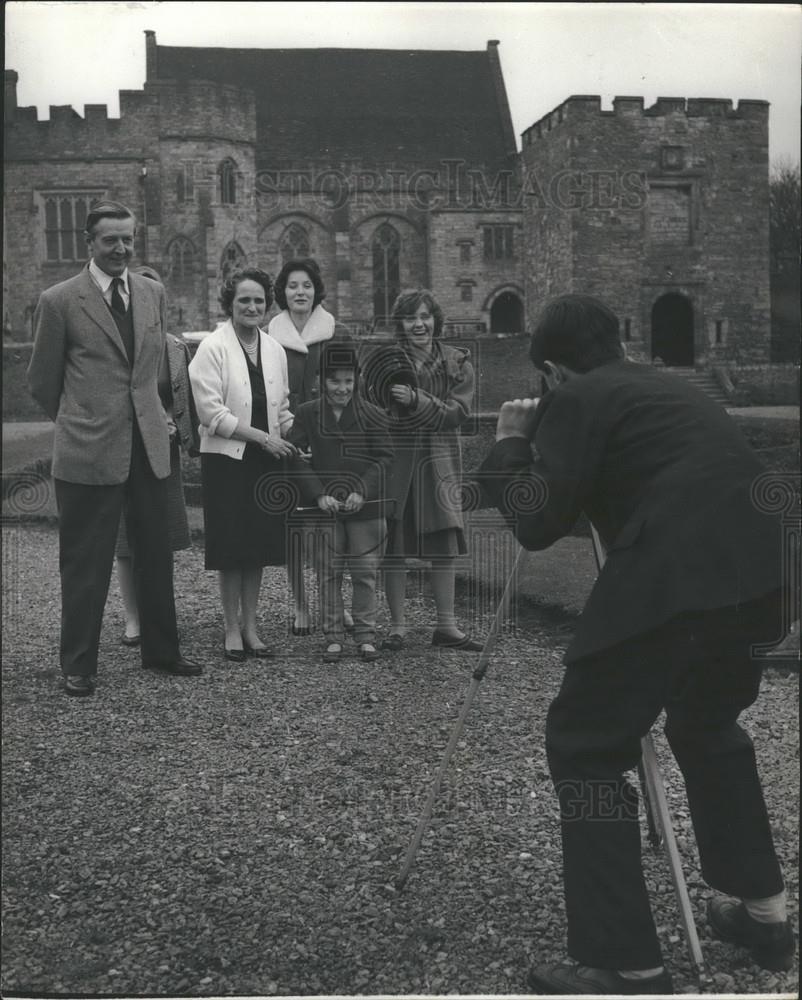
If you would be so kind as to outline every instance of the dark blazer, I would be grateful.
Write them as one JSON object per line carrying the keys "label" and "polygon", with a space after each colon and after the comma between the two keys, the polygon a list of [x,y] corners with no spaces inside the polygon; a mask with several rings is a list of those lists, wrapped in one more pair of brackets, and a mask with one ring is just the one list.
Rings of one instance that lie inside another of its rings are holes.
{"label": "dark blazer", "polygon": [[588,600],[565,659],[567,663],[650,630],[681,612],[731,606],[767,594],[781,585],[781,529],[777,518],[761,512],[751,496],[751,486],[764,468],[724,409],[679,378],[647,366],[618,360],[571,379],[543,397],[537,409],[533,445],[520,437],[497,441],[479,471],[483,487],[505,516],[524,548],[543,549],[568,533],[583,510],[598,530],[607,548],[607,559]]}
{"label": "dark blazer", "polygon": [[163,328],[165,292],[161,284],[130,271],[128,275],[134,331],[134,363],[129,363],[119,331],[101,292],[90,276],[87,266],[76,276],[43,291],[34,316],[34,345],[28,371],[30,392],[55,424],[52,473],[56,479],[89,485],[110,485],[125,482],[129,475],[133,419],[137,421],[152,470],[157,478],[166,478],[170,473],[169,432],[157,388],[157,378],[166,343]]}
{"label": "dark blazer", "polygon": [[[312,505],[325,493],[343,501],[352,491],[361,494],[366,501],[387,498],[386,480],[394,455],[385,415],[376,407],[354,396],[337,421],[327,399],[321,398],[304,403],[298,408],[288,439],[303,450],[311,449],[311,462],[295,464],[303,504]],[[376,517],[376,508],[370,506],[348,517]]]}

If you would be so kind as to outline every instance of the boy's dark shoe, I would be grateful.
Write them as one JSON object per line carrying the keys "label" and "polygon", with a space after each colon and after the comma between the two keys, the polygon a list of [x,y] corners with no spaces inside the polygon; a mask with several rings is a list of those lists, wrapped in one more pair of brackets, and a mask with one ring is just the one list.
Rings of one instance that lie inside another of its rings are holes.
{"label": "boy's dark shoe", "polygon": [[749,949],[755,963],[765,969],[778,972],[790,970],[794,962],[795,946],[794,936],[788,921],[765,923],[754,920],[748,913],[743,903],[729,897],[717,897],[708,902],[708,917],[714,936]]}
{"label": "boy's dark shoe", "polygon": [[647,979],[627,979],[614,970],[594,968],[568,963],[559,963],[554,965],[537,967],[530,970],[528,978],[528,987],[537,995],[649,995],[665,996],[674,994],[671,977],[665,970],[658,975]]}
{"label": "boy's dark shoe", "polygon": [[337,642],[331,642],[323,649],[323,662],[328,663],[340,662],[343,654],[343,648],[341,643]]}

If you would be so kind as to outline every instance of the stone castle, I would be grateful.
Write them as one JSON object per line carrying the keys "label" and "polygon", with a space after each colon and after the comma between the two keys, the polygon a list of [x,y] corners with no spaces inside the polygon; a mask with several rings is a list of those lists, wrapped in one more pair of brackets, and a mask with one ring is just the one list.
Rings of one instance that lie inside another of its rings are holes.
{"label": "stone castle", "polygon": [[35,108],[17,107],[15,71],[5,72],[4,340],[22,343],[31,340],[33,312],[41,289],[74,274],[86,259],[82,228],[88,205],[101,195],[128,203],[138,215],[137,260],[156,268],[168,289],[170,331],[210,330],[221,317],[217,296],[220,278],[243,261],[275,273],[290,256],[313,256],[319,261],[327,287],[326,306],[357,335],[381,326],[399,289],[416,284],[431,287],[445,307],[449,337],[512,334],[527,330],[544,299],[571,290],[598,294],[618,312],[631,355],[675,366],[707,368],[719,361],[761,365],[770,360],[767,102],[666,98],[645,109],[641,98],[619,97],[604,111],[598,97],[574,96],[526,130],[518,153],[495,40],[480,52],[372,50],[276,50],[164,47],[146,32],[146,79],[142,91],[120,91],[120,118],[108,118],[106,105],[87,105],[82,116],[68,106],[52,106],[49,121],[38,121]]}

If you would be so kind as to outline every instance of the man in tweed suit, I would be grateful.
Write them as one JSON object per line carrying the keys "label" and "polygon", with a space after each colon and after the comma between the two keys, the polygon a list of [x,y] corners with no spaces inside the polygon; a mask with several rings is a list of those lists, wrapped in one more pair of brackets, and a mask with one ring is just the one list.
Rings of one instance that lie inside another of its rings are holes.
{"label": "man in tweed suit", "polygon": [[168,427],[157,389],[157,376],[164,349],[164,287],[128,270],[134,244],[135,220],[127,206],[111,201],[94,204],[86,219],[86,238],[92,259],[79,274],[42,292],[35,315],[34,346],[28,372],[30,392],[55,424],[53,470],[58,508],[62,597],[60,656],[66,693],[83,697],[94,693],[102,615],[108,591],[120,514],[124,509],[135,550],[134,577],[141,617],[141,650],[143,667],[184,676],[199,674],[202,668],[182,657],[178,645],[172,577],[172,556],[167,531],[165,480],[170,471]]}

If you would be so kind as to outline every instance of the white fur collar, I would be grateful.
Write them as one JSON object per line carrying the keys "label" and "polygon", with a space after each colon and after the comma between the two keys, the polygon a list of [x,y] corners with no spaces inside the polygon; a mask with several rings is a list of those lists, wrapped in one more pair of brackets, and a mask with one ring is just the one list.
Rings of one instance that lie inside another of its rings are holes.
{"label": "white fur collar", "polygon": [[312,312],[302,332],[298,332],[291,318],[288,310],[284,310],[271,320],[268,327],[268,333],[286,349],[293,350],[303,354],[307,354],[309,345],[332,339],[335,324],[334,317],[319,304]]}

